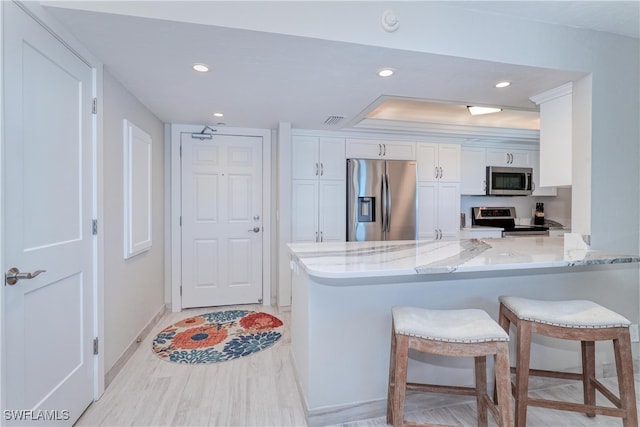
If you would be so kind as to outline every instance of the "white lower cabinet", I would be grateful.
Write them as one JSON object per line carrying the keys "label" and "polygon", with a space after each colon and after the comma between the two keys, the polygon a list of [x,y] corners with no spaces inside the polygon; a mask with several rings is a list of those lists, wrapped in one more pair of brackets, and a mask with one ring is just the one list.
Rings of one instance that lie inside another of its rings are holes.
{"label": "white lower cabinet", "polygon": [[445,240],[457,239],[460,227],[460,183],[448,183],[418,182],[418,212],[419,214],[418,225],[419,240]]}
{"label": "white lower cabinet", "polygon": [[342,180],[293,180],[292,185],[292,199],[291,242],[312,242],[345,241],[346,237],[346,183]]}

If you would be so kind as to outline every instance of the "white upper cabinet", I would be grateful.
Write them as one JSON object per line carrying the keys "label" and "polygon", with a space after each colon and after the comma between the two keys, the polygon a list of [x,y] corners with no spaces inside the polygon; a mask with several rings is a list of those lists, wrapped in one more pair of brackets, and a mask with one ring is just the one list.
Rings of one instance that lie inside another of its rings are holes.
{"label": "white upper cabinet", "polygon": [[557,187],[553,186],[548,186],[544,187],[540,185],[540,170],[539,166],[540,162],[539,152],[533,152],[533,172],[532,176],[533,184],[533,189],[532,196],[557,196]]}
{"label": "white upper cabinet", "polygon": [[529,150],[513,149],[491,148],[486,148],[486,165],[491,166],[525,167],[532,167],[533,164],[532,159],[532,152]]}
{"label": "white upper cabinet", "polygon": [[347,139],[346,154],[347,158],[379,159],[396,160],[415,160],[415,143],[403,141],[368,140],[364,139]]}
{"label": "white upper cabinet", "polygon": [[345,179],[346,175],[345,144],[344,138],[331,138],[308,136],[294,136],[292,143],[292,179]]}
{"label": "white upper cabinet", "polygon": [[418,181],[427,182],[459,182],[461,178],[460,166],[461,156],[461,152],[460,145],[452,144],[418,143],[417,147]]}
{"label": "white upper cabinet", "polygon": [[567,186],[572,184],[572,117],[573,113],[572,96],[572,84],[570,83],[532,97],[531,100],[540,106],[540,184],[546,186]]}
{"label": "white upper cabinet", "polygon": [[460,191],[461,195],[486,195],[486,149],[477,147],[463,147],[461,151],[461,178]]}

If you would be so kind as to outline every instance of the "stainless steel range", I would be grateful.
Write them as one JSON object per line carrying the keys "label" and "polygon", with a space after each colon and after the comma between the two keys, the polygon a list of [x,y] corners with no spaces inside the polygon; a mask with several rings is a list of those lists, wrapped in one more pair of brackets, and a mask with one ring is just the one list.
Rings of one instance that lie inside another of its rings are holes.
{"label": "stainless steel range", "polygon": [[503,237],[510,236],[523,236],[530,235],[549,236],[549,227],[538,225],[515,225],[516,216],[515,207],[472,207],[472,225],[496,227],[503,228]]}

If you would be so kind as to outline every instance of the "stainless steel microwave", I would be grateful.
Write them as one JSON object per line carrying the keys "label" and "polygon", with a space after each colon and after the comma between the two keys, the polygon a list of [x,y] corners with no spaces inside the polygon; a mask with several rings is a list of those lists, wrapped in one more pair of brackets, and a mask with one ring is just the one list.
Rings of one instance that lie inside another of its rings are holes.
{"label": "stainless steel microwave", "polygon": [[532,195],[532,168],[503,167],[489,166],[486,169],[486,195],[492,195],[511,196],[528,195]]}

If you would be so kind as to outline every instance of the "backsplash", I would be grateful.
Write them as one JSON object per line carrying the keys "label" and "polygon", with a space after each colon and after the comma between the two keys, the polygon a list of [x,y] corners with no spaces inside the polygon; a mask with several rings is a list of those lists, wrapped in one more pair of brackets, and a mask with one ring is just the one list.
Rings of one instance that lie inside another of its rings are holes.
{"label": "backsplash", "polygon": [[493,196],[461,196],[461,212],[466,214],[467,225],[471,225],[471,208],[475,206],[493,206],[497,207],[506,206],[513,206],[516,210],[516,214],[518,218],[532,218],[536,203],[540,202],[544,203],[545,217],[558,222],[562,224],[566,227],[570,227],[571,217],[571,188],[557,188],[557,196],[536,197],[534,196],[515,196],[511,197],[507,196],[503,197]]}

